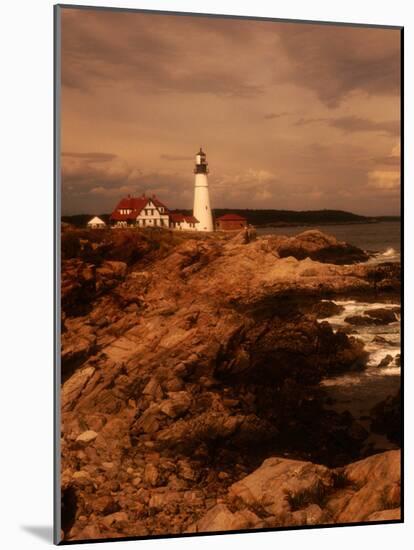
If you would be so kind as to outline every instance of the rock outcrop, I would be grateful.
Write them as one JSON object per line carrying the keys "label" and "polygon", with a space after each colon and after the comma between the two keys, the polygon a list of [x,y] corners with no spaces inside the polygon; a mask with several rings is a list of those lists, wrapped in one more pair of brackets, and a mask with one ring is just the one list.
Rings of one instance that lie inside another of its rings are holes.
{"label": "rock outcrop", "polygon": [[399,520],[401,516],[400,505],[400,475],[401,467],[399,451],[388,451],[351,464],[345,468],[333,470],[312,463],[279,458],[270,458],[264,461],[261,467],[246,477],[230,486],[228,493],[222,504],[216,505],[190,527],[190,531],[204,532],[269,527],[280,527],[296,525],[319,525],[374,521]]}
{"label": "rock outcrop", "polygon": [[[336,265],[281,256],[273,238],[260,238],[247,244],[222,235],[205,239],[157,233],[155,238],[135,231],[130,243],[126,232],[99,232],[99,241],[70,247],[62,264],[62,478],[65,539],[70,540],[184,532],[189,529],[218,530],[227,524],[236,529],[280,524],[279,509],[265,512],[248,503],[235,509],[233,488],[268,457],[289,455],[288,463],[278,472],[293,492],[288,471],[294,458],[302,459],[299,477],[307,488],[316,475],[328,497],[334,469],[359,458],[367,432],[347,413],[340,414],[325,409],[317,385],[325,377],[363,368],[367,355],[360,341],[317,320],[317,305],[328,296],[371,295],[398,293],[398,270],[368,265]],[[281,512],[293,524],[331,521],[328,508],[307,497],[307,511],[297,505],[298,497],[293,495]],[[111,247],[105,239],[120,239]],[[326,466],[311,465],[310,460]],[[378,515],[378,507],[369,512]]]}
{"label": "rock outcrop", "polygon": [[368,254],[356,247],[347,243],[339,241],[333,237],[318,230],[308,230],[293,237],[276,237],[274,240],[275,247],[280,257],[285,257],[292,256],[299,260],[309,258],[320,262],[338,264],[350,264],[368,261],[369,257]]}
{"label": "rock outcrop", "polygon": [[400,307],[393,308],[378,308],[366,310],[363,315],[348,316],[345,319],[346,322],[352,325],[385,325],[396,322],[398,320],[398,316],[400,312]]}

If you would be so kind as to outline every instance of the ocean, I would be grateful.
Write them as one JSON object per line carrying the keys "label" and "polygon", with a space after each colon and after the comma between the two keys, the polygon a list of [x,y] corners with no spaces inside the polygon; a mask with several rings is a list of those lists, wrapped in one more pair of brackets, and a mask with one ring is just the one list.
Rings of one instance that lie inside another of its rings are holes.
{"label": "ocean", "polygon": [[400,261],[401,243],[401,226],[400,222],[380,222],[378,223],[337,225],[313,226],[277,227],[258,227],[256,232],[260,235],[273,234],[292,236],[296,235],[310,229],[318,229],[323,232],[332,235],[341,241],[345,241],[375,255],[371,261],[383,262],[390,261]]}
{"label": "ocean", "polygon": [[[382,325],[352,326],[352,336],[363,342],[365,349],[368,353],[368,357],[365,369],[360,372],[351,373],[324,379],[320,385],[326,396],[332,400],[332,408],[337,412],[341,413],[348,410],[367,431],[369,435],[365,443],[367,449],[370,453],[396,448],[395,444],[391,442],[384,436],[371,432],[370,425],[370,412],[375,405],[390,396],[395,395],[400,387],[400,314],[397,312],[395,322]],[[335,303],[344,307],[344,312],[321,320],[329,322],[334,331],[345,327],[349,329],[350,325],[345,322],[345,317],[354,315],[358,316],[371,309],[381,308],[396,311],[400,304],[394,303],[375,303],[350,300],[346,301],[335,300]]]}
{"label": "ocean", "polygon": [[[370,412],[375,405],[389,396],[395,395],[400,386],[400,314],[397,313],[395,322],[382,325],[352,326],[352,336],[362,341],[368,354],[366,366],[363,371],[341,375],[323,380],[319,386],[332,403],[331,408],[340,413],[348,410],[369,434],[365,442],[368,454],[394,448],[395,444],[391,442],[384,436],[371,432],[370,425]],[[368,263],[399,262],[401,250],[401,227],[399,222],[381,222],[373,224],[365,224],[269,228],[258,228],[258,235],[273,234],[293,236],[310,229],[319,229],[325,233],[333,235],[339,240],[348,242],[372,254]],[[346,316],[363,315],[367,310],[376,308],[395,309],[401,304],[388,302],[376,303],[351,300],[335,300],[335,303],[344,307],[343,313],[319,320],[329,322],[334,331],[350,326],[345,320]]]}

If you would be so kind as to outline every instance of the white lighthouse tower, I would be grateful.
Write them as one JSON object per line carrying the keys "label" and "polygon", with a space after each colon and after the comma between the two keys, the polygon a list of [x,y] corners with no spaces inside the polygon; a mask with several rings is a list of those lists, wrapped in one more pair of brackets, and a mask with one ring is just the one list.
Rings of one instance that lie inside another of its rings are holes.
{"label": "white lighthouse tower", "polygon": [[206,161],[206,155],[201,148],[196,155],[196,162],[194,170],[195,176],[195,183],[194,202],[193,215],[198,221],[197,226],[196,224],[197,231],[214,231],[214,227],[209,195],[208,180],[207,176],[208,172],[208,165]]}

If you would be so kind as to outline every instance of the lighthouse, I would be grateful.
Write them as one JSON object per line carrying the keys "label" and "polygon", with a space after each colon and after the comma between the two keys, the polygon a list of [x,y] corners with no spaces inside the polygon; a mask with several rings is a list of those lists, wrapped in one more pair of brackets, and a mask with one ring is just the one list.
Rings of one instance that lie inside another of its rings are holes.
{"label": "lighthouse", "polygon": [[206,160],[206,156],[201,147],[199,151],[196,155],[196,162],[194,170],[195,176],[195,183],[194,202],[193,215],[198,221],[196,226],[198,231],[214,231],[213,219],[211,210],[207,175],[208,173],[208,165]]}

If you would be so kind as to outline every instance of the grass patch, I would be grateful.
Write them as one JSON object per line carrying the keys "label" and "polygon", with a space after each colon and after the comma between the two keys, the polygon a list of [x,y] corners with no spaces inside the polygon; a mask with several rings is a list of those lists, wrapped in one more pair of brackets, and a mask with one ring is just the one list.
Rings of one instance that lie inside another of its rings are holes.
{"label": "grass patch", "polygon": [[286,494],[286,498],[288,502],[292,512],[303,509],[312,504],[317,504],[322,508],[325,502],[327,493],[327,489],[325,485],[321,482],[317,482],[314,486],[294,494],[288,490]]}
{"label": "grass patch", "polygon": [[337,469],[339,470],[334,470],[332,474],[333,480],[333,488],[336,490],[343,489],[349,486],[350,485],[350,481],[347,477],[346,472],[342,469]]}

